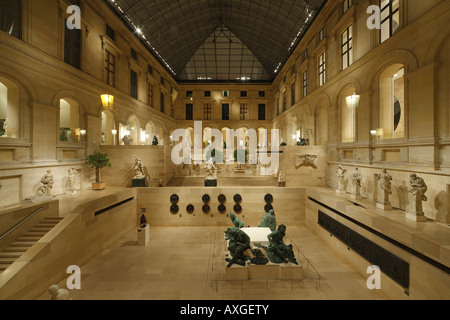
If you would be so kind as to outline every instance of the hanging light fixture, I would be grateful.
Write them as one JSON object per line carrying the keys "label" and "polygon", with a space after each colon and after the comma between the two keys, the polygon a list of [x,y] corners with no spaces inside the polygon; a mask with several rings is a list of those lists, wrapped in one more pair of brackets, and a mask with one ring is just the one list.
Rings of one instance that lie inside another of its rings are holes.
{"label": "hanging light fixture", "polygon": [[101,96],[102,104],[104,109],[109,109],[113,108],[114,100],[114,96],[108,94],[104,94],[102,95]]}
{"label": "hanging light fixture", "polygon": [[355,93],[353,95],[346,97],[346,101],[348,108],[352,109],[357,108],[358,108],[360,99],[360,96]]}

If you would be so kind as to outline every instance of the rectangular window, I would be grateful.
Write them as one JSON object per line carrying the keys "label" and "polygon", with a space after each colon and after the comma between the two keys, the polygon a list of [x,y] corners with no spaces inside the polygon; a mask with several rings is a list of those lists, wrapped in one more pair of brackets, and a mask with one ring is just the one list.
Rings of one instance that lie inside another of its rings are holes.
{"label": "rectangular window", "polygon": [[205,103],[204,106],[204,120],[211,120],[211,103]]}
{"label": "rectangular window", "polygon": [[223,91],[222,94],[223,97],[229,97],[229,91]]}
{"label": "rectangular window", "polygon": [[131,58],[132,58],[137,61],[137,53],[132,47],[131,49],[131,54],[130,52]]}
{"label": "rectangular window", "polygon": [[399,31],[400,23],[399,0],[380,0],[381,16],[381,22],[380,39],[380,43],[382,43],[394,35]]}
{"label": "rectangular window", "polygon": [[[81,30],[75,29],[71,30],[66,27],[64,29],[64,62],[74,67],[75,68],[80,69],[81,59]],[[67,22],[67,20],[64,21]]]}
{"label": "rectangular window", "polygon": [[150,83],[148,83],[148,88],[147,92],[148,98],[148,105],[151,107],[153,107],[153,85]]}
{"label": "rectangular window", "polygon": [[105,59],[106,80],[106,83],[111,86],[114,86],[115,82],[115,56],[110,53],[110,52],[106,50],[105,53],[106,58]]}
{"label": "rectangular window", "polygon": [[247,97],[247,91],[241,91],[241,97]]}
{"label": "rectangular window", "polygon": [[283,113],[286,109],[287,111],[287,94],[286,89],[283,93]]}
{"label": "rectangular window", "polygon": [[10,35],[20,39],[21,37],[21,8],[20,3],[22,1],[0,0],[0,30],[5,32]]}
{"label": "rectangular window", "polygon": [[264,104],[259,104],[258,107],[258,120],[262,121],[266,120],[266,105]]}
{"label": "rectangular window", "polygon": [[147,70],[149,74],[153,75],[153,67],[152,66],[148,64],[148,66]]}
{"label": "rectangular window", "polygon": [[319,81],[319,86],[322,86],[326,81],[326,61],[325,52],[324,52],[319,56],[318,63]]}
{"label": "rectangular window", "polygon": [[341,35],[341,50],[342,70],[344,70],[345,69],[352,64],[353,60],[353,50],[352,29],[352,25],[350,25]]}
{"label": "rectangular window", "polygon": [[204,97],[211,97],[211,91],[204,91]]}
{"label": "rectangular window", "polygon": [[222,107],[222,120],[230,120],[229,113],[229,104],[223,104]]}
{"label": "rectangular window", "polygon": [[295,82],[291,84],[291,106],[293,106],[294,105],[296,101],[294,100],[296,100],[295,97],[296,93]]}
{"label": "rectangular window", "polygon": [[186,104],[186,120],[193,120],[193,104]]}
{"label": "rectangular window", "polygon": [[259,96],[260,98],[264,98],[265,96],[265,91],[259,91]]}
{"label": "rectangular window", "polygon": [[307,60],[308,56],[308,51],[309,50],[305,49],[304,54],[304,60]]}
{"label": "rectangular window", "polygon": [[344,15],[349,9],[352,5],[352,0],[344,0],[342,3],[342,11]]}
{"label": "rectangular window", "polygon": [[325,28],[322,28],[319,32],[319,42],[321,42],[325,37]]}
{"label": "rectangular window", "polygon": [[193,97],[193,91],[186,91],[186,97]]}
{"label": "rectangular window", "polygon": [[308,72],[306,69],[303,73],[303,97],[305,98],[308,94]]}
{"label": "rectangular window", "polygon": [[136,99],[137,99],[138,87],[138,76],[137,74],[134,70],[130,70],[130,96]]}
{"label": "rectangular window", "polygon": [[107,24],[106,25],[106,34],[111,40],[115,41],[115,31],[112,27]]}
{"label": "rectangular window", "polygon": [[160,95],[160,111],[163,113],[165,113],[165,97],[164,93],[161,92]]}
{"label": "rectangular window", "polygon": [[248,120],[248,104],[244,103],[240,104],[240,120]]}

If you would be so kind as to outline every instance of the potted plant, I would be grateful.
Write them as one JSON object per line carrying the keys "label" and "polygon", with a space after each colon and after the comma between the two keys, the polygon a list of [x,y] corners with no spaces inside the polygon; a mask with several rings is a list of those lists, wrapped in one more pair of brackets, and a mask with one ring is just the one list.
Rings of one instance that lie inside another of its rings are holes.
{"label": "potted plant", "polygon": [[111,167],[110,161],[107,154],[101,153],[102,152],[97,152],[88,156],[86,162],[89,164],[91,168],[95,168],[96,170],[96,182],[92,184],[92,189],[95,190],[104,190],[106,187],[106,182],[101,182],[100,169],[106,167]]}

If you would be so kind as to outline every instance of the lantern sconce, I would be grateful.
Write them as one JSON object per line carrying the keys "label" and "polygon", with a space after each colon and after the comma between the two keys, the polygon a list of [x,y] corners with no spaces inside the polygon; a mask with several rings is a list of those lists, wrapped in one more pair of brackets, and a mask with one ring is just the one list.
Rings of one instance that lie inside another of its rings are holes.
{"label": "lantern sconce", "polygon": [[357,96],[356,91],[353,95],[346,97],[346,101],[348,108],[353,109],[355,109],[359,107],[360,95],[358,95]]}
{"label": "lantern sconce", "polygon": [[113,108],[114,100],[114,96],[108,94],[104,94],[102,95],[101,96],[102,104],[104,109],[109,109]]}

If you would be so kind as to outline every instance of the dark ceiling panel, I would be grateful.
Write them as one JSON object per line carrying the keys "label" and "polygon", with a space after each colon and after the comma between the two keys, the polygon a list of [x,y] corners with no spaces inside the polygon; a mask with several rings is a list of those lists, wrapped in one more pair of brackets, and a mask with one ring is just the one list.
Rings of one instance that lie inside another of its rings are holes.
{"label": "dark ceiling panel", "polygon": [[[244,60],[254,56],[256,62],[264,68],[265,80],[273,80],[276,76],[275,69],[280,70],[279,66],[284,64],[326,0],[141,0],[105,0],[111,7],[132,30],[139,28],[140,32],[135,34],[148,46],[150,50],[172,74],[179,81],[183,80],[184,75],[189,74],[191,78],[194,71],[185,69],[190,61],[194,55],[199,55],[199,49],[204,50],[205,59],[218,63],[216,69],[229,69],[237,63],[237,56]],[[204,42],[217,30],[221,28],[229,31],[236,39],[227,44],[213,43],[213,45]],[[228,71],[220,74],[220,78],[209,80],[235,80],[235,73]],[[208,48],[212,50],[229,50],[220,57],[213,58],[212,52],[207,52]],[[252,55],[231,53],[232,48],[238,49],[243,48],[250,51]],[[225,79],[225,73],[234,78]],[[258,69],[254,73],[260,75],[262,71]],[[197,78],[203,78],[202,74]],[[228,63],[233,60],[233,64]],[[240,69],[246,71],[250,69]]]}

